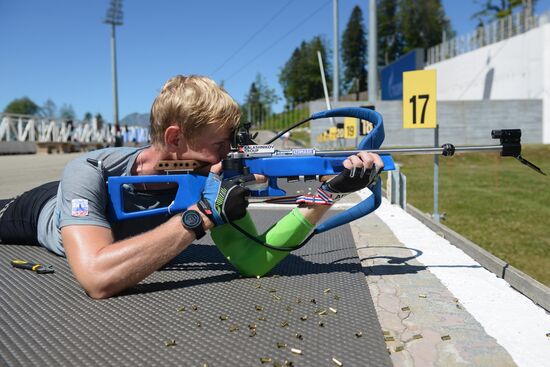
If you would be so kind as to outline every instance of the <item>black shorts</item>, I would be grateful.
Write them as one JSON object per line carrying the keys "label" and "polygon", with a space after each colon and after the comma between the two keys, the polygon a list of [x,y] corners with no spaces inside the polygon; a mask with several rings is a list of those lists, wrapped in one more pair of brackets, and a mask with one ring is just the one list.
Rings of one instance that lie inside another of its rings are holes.
{"label": "black shorts", "polygon": [[56,196],[59,183],[59,181],[47,183],[30,190],[15,198],[0,200],[0,243],[7,244],[34,245],[39,245],[37,237],[37,227],[39,215],[42,208],[52,197]]}

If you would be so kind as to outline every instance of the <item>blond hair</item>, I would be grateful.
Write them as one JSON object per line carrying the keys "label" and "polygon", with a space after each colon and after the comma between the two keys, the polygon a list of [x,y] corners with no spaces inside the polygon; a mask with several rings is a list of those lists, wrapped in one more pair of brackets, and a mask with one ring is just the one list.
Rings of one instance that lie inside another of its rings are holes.
{"label": "blond hair", "polygon": [[235,129],[239,123],[241,113],[238,105],[226,91],[212,80],[206,77],[195,75],[186,76],[177,75],[166,82],[152,105],[150,116],[150,132],[152,144],[162,146],[164,142],[164,132],[170,126],[175,125],[179,126],[185,139],[191,142],[197,137],[206,125],[217,124],[219,129]]}

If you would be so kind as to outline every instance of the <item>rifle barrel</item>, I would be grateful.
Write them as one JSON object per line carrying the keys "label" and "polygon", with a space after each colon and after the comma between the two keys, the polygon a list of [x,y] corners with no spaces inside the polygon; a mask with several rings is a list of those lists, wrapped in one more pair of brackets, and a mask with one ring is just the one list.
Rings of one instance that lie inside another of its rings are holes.
{"label": "rifle barrel", "polygon": [[[332,156],[353,155],[362,152],[369,152],[379,154],[409,154],[413,155],[424,154],[443,154],[444,148],[440,147],[423,147],[419,148],[398,148],[388,149],[366,150],[341,150],[337,151],[325,150],[316,151],[315,156],[324,156],[328,157]],[[455,152],[489,152],[493,151],[498,152],[502,151],[503,147],[502,145],[490,145],[486,146],[459,146],[455,147]]]}

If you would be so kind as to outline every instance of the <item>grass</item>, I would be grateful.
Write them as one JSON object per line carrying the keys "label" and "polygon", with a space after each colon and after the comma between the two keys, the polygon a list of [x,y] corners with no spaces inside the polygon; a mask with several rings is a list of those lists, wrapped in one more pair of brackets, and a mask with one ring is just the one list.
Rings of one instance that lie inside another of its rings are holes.
{"label": "grass", "polygon": [[297,128],[297,129],[291,131],[291,139],[298,142],[303,146],[306,147],[310,147],[311,145],[311,141],[310,134],[309,130]]}
{"label": "grass", "polygon": [[[280,131],[310,116],[309,109],[304,107],[303,109],[299,109],[287,111],[271,115],[266,118],[263,122],[259,123],[256,129],[271,130]],[[303,128],[309,127],[309,122],[308,122],[299,127]]]}
{"label": "grass", "polygon": [[[257,130],[271,130],[276,133],[277,133],[309,117],[310,113],[308,108],[303,108],[294,110],[286,111],[268,116],[264,121],[256,124],[253,128]],[[306,122],[291,131],[291,139],[299,143],[304,146],[310,146],[310,136],[309,129],[310,123]]]}
{"label": "grass", "polygon": [[[523,165],[513,158],[500,156],[496,153],[462,153],[450,158],[439,157],[439,211],[447,214],[443,223],[505,261],[546,285],[550,287],[550,176],[541,175]],[[398,156],[393,157],[407,177],[407,201],[419,209],[430,214],[433,210],[433,156]],[[542,169],[545,173],[550,174],[550,145],[532,145],[523,147],[522,155]]]}

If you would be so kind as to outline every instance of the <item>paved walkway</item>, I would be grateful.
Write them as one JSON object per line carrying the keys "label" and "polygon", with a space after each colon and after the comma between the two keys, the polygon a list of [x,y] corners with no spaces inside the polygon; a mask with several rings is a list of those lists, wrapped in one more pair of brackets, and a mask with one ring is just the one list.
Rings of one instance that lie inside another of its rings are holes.
{"label": "paved walkway", "polygon": [[369,285],[392,359],[396,366],[459,366],[463,365],[486,366],[515,366],[511,357],[483,328],[464,308],[456,297],[421,263],[416,259],[421,253],[405,246],[377,216],[371,216],[356,233],[358,253],[365,268],[366,278]]}
{"label": "paved walkway", "polygon": [[395,366],[545,366],[550,359],[550,341],[546,335],[550,330],[550,315],[472,259],[399,208],[384,201],[376,213],[353,223],[352,227],[358,250],[392,360]]}

